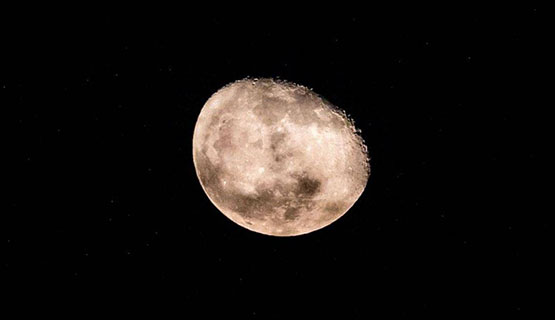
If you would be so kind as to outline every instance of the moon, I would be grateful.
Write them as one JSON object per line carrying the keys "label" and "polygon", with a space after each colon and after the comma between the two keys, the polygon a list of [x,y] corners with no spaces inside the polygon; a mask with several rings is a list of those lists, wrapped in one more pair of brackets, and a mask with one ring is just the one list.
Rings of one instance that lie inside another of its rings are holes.
{"label": "moon", "polygon": [[329,225],[341,217],[353,206],[364,190],[370,174],[369,158],[365,144],[354,124],[342,111],[306,87],[284,81],[269,79],[244,79],[225,86],[209,98],[200,112],[193,134],[193,162],[202,187],[210,200],[225,216],[242,227],[263,234],[277,236],[294,236],[309,233]]}

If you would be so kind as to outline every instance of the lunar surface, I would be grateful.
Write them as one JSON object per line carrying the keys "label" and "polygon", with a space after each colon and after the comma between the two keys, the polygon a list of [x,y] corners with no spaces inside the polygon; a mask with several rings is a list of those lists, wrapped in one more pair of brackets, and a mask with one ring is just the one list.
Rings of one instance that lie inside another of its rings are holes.
{"label": "lunar surface", "polygon": [[218,91],[206,102],[197,120],[193,138],[193,158],[197,175],[204,190],[212,202],[223,214],[236,223],[250,230],[264,234],[278,236],[291,236],[305,234],[327,226],[345,214],[357,200],[365,188],[370,172],[367,150],[352,121],[340,110],[307,88],[287,82],[268,79],[246,79],[228,85]]}

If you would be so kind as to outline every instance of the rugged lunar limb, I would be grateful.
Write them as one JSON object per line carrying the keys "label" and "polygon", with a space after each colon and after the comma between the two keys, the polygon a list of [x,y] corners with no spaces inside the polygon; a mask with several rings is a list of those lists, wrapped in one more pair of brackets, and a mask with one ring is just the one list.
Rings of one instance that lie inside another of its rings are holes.
{"label": "rugged lunar limb", "polygon": [[206,102],[197,120],[193,140],[193,158],[199,179],[206,193],[215,206],[231,220],[248,229],[265,234],[279,236],[290,236],[304,234],[325,227],[343,215],[357,200],[365,188],[370,172],[366,148],[354,125],[345,114],[307,88],[286,82],[267,79],[254,80],[246,79],[231,84],[221,89]]}

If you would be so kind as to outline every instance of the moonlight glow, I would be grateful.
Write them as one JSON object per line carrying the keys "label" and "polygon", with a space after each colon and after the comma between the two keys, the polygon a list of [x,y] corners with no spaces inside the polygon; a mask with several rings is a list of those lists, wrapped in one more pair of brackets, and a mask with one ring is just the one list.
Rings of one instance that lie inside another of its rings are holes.
{"label": "moonlight glow", "polygon": [[357,200],[365,188],[370,173],[366,149],[352,122],[342,112],[307,88],[289,83],[267,79],[238,81],[221,89],[206,102],[197,120],[193,140],[193,157],[198,177],[206,193],[214,205],[231,220],[248,229],[268,235],[285,236],[304,234],[325,227],[343,215]]}

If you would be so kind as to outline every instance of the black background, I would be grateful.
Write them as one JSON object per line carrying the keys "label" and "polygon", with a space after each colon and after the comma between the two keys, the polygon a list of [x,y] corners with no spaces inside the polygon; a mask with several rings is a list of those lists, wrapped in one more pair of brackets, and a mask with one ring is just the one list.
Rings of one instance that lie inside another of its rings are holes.
{"label": "black background", "polygon": [[[546,191],[539,186],[545,172],[538,166],[546,128],[540,97],[545,60],[543,10],[527,6],[492,10],[476,8],[410,8],[390,10],[368,8],[322,13],[288,8],[220,13],[211,11],[173,8],[128,12],[76,10],[70,13],[21,13],[4,21],[0,86],[4,133],[2,182],[5,186],[1,220],[2,280],[13,299],[29,302],[58,296],[50,308],[63,309],[78,302],[81,312],[115,306],[134,311],[163,302],[163,310],[174,310],[182,315],[202,311],[206,317],[214,312],[243,318],[284,318],[300,314],[335,314],[345,319],[382,315],[393,316],[481,314],[485,311],[494,315],[537,312],[544,301],[540,292],[547,283],[548,233],[553,229],[539,203]],[[247,77],[274,77],[304,84],[345,110],[356,122],[370,151],[372,173],[365,192],[347,215],[323,230],[294,238],[275,238],[253,233],[232,223],[212,205],[199,184],[192,161],[192,134],[197,116],[208,97],[227,83]]]}

